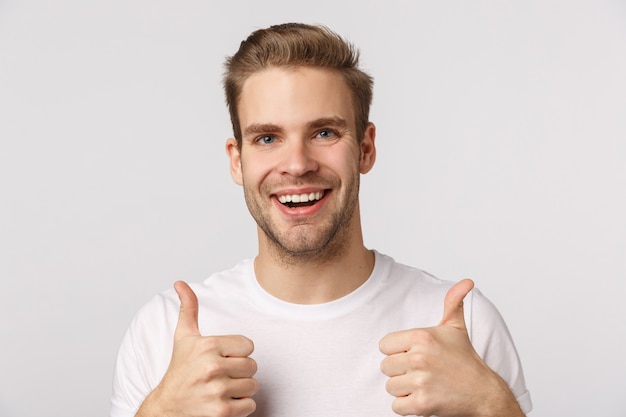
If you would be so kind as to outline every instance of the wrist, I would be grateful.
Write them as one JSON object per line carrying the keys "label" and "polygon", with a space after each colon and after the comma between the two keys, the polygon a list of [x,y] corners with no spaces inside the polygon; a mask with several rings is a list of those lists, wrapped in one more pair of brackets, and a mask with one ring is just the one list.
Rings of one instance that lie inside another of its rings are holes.
{"label": "wrist", "polygon": [[168,414],[164,408],[159,406],[159,396],[160,386],[158,386],[145,398],[140,407],[134,417],[167,417],[171,414]]}
{"label": "wrist", "polygon": [[491,371],[493,376],[489,387],[480,407],[479,413],[474,417],[525,417],[513,393],[507,383],[495,372]]}

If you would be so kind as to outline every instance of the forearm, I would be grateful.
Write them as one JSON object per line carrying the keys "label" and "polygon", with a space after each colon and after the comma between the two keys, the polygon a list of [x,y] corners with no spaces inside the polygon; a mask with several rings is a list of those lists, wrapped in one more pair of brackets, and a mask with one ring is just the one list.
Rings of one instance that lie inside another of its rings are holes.
{"label": "forearm", "polygon": [[159,387],[158,387],[148,395],[141,405],[139,409],[135,415],[135,417],[168,417],[168,413],[164,410],[161,409],[158,405],[158,392]]}
{"label": "forearm", "polygon": [[494,372],[493,375],[493,380],[485,398],[479,408],[479,412],[474,416],[479,417],[525,417],[525,416],[517,400],[506,382]]}

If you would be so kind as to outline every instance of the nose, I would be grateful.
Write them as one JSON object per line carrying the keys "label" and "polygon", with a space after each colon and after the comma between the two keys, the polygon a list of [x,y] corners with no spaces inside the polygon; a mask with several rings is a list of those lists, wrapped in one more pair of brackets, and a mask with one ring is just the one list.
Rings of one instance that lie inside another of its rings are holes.
{"label": "nose", "polygon": [[312,145],[305,140],[290,140],[287,145],[283,149],[283,154],[281,160],[280,170],[282,174],[297,176],[301,176],[318,169],[318,165]]}

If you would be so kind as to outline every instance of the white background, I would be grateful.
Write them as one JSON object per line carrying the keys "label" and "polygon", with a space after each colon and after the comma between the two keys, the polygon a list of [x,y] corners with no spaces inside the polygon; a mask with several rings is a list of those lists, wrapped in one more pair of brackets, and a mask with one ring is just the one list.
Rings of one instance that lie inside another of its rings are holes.
{"label": "white background", "polygon": [[0,1],[0,416],[106,416],[116,350],[130,319],[143,303],[177,279],[198,280],[256,253],[256,234],[239,189],[230,179],[223,144],[231,132],[220,83],[223,61],[253,29],[290,20],[326,24],[360,46],[363,66],[377,78],[371,119],[378,125],[378,163],[362,182],[362,206],[367,245],[449,280],[471,276],[500,309],[516,341],[534,401],[533,417],[582,416],[624,417],[626,413],[626,214],[626,2],[609,0],[515,1],[270,1],[58,0]]}

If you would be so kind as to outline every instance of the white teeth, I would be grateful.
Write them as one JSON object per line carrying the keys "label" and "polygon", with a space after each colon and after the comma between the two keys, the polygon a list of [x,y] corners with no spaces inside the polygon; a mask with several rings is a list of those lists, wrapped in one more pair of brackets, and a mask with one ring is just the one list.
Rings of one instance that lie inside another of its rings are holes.
{"label": "white teeth", "polygon": [[302,194],[284,195],[278,197],[278,199],[282,204],[291,203],[297,203],[313,201],[319,200],[323,197],[324,193],[323,192],[318,192],[306,194]]}

